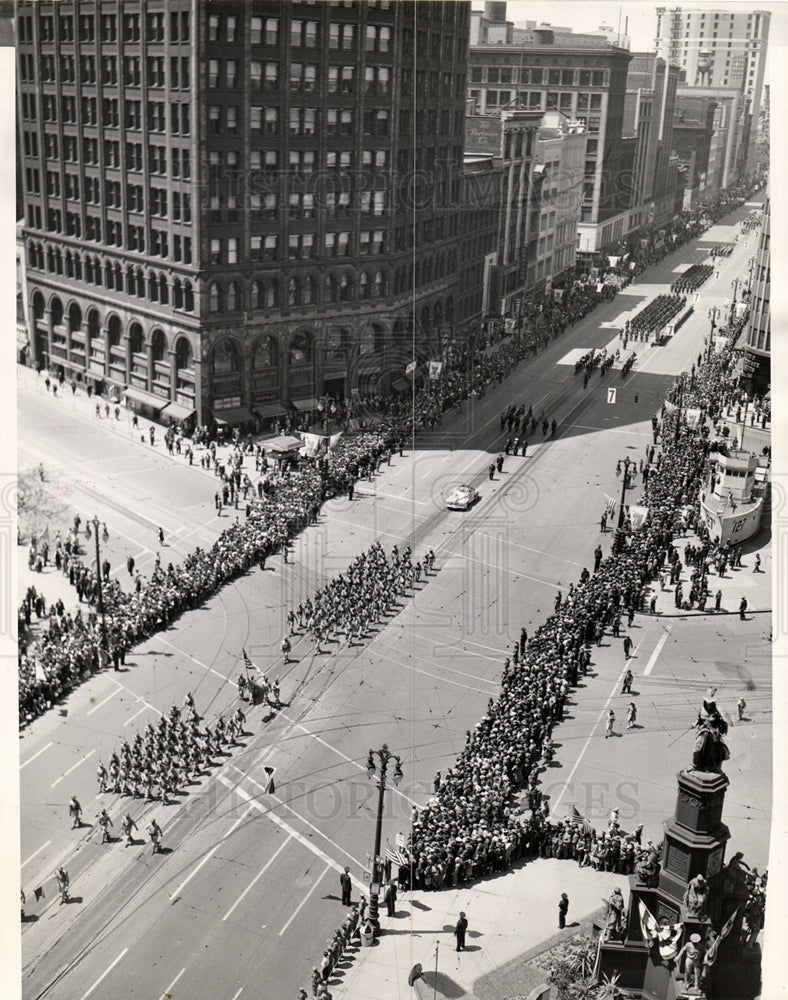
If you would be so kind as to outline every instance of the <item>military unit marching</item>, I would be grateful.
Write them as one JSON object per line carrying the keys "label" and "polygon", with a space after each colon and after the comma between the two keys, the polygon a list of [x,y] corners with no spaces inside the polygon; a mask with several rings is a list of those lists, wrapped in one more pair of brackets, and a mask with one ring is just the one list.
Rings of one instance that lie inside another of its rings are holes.
{"label": "military unit marching", "polygon": [[96,771],[100,793],[110,792],[124,796],[143,797],[146,803],[156,799],[167,805],[171,797],[187,790],[188,783],[216,764],[215,758],[231,747],[237,746],[244,731],[245,716],[240,706],[227,722],[221,714],[212,726],[208,725],[201,729],[192,696],[187,694],[183,710],[173,705],[168,716],[162,715],[157,726],[150,723],[130,741],[124,741],[118,752],[112,752],[108,769],[100,762]]}

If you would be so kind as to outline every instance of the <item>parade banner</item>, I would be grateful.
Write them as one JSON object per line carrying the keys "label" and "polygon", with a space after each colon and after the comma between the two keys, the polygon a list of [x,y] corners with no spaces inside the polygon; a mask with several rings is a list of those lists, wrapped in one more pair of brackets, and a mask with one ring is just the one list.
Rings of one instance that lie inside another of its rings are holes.
{"label": "parade banner", "polygon": [[415,370],[417,366],[417,361],[412,361],[406,366],[405,371],[405,375],[411,375]]}
{"label": "parade banner", "polygon": [[633,530],[637,530],[644,524],[647,519],[649,511],[648,507],[637,505],[630,505],[629,510],[630,517]]}
{"label": "parade banner", "polygon": [[676,412],[677,408],[675,404],[666,399],[663,404],[664,409],[666,414],[672,414]]}
{"label": "parade banner", "polygon": [[685,412],[685,419],[689,427],[695,428],[699,425],[701,417],[701,410],[697,408],[688,408]]}
{"label": "parade banner", "polygon": [[305,452],[308,457],[315,457],[318,453],[320,447],[321,439],[320,435],[302,432],[302,438],[305,448]]}
{"label": "parade banner", "polygon": [[443,366],[442,362],[438,361],[429,361],[429,378],[432,380],[437,380],[440,376]]}
{"label": "parade banner", "polygon": [[340,431],[330,436],[329,440],[328,445],[329,450],[334,450],[337,446],[342,436],[342,432]]}

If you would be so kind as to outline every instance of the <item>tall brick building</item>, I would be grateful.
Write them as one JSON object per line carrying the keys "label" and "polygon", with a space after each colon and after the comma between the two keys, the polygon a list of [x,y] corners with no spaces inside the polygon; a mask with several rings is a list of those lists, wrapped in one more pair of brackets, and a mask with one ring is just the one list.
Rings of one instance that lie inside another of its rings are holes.
{"label": "tall brick building", "polygon": [[323,393],[341,397],[386,387],[414,352],[433,357],[445,333],[463,332],[456,286],[470,5],[462,2],[243,2],[239,0],[72,0],[23,2],[17,5],[18,102],[32,359],[116,395],[153,414],[239,423],[272,416],[289,406],[308,410]]}

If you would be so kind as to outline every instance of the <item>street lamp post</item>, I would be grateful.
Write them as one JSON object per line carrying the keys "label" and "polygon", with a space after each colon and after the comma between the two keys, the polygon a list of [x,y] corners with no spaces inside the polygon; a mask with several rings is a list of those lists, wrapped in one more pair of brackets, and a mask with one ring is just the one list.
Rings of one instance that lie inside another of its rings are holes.
{"label": "street lamp post", "polygon": [[373,928],[376,935],[379,931],[378,909],[381,871],[379,863],[379,858],[381,847],[383,813],[387,771],[389,764],[393,759],[396,763],[392,779],[394,786],[398,785],[403,776],[400,757],[390,752],[386,743],[378,750],[369,749],[367,768],[370,778],[377,772],[378,776],[378,799],[374,848],[372,865],[368,919]]}
{"label": "street lamp post", "polygon": [[631,488],[631,483],[629,479],[629,470],[631,462],[631,458],[625,457],[622,480],[622,487],[617,528],[622,529],[624,522],[624,514],[625,498],[627,489]]}
{"label": "street lamp post", "polygon": [[93,526],[95,540],[96,562],[96,573],[98,604],[99,612],[101,616],[102,630],[102,639],[105,652],[109,654],[107,635],[105,612],[103,599],[99,536],[99,527],[100,523],[98,517],[95,516],[90,522]]}
{"label": "street lamp post", "polygon": [[708,310],[708,316],[711,322],[707,355],[707,360],[711,359],[717,317],[719,313],[719,307],[715,305]]}

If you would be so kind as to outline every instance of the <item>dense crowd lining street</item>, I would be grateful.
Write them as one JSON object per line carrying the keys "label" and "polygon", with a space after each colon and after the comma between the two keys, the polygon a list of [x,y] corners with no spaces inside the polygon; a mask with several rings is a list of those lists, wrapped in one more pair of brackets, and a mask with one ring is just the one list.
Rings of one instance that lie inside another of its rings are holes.
{"label": "dense crowd lining street", "polygon": [[[567,600],[567,604],[564,610],[566,612],[568,608],[573,608],[580,598],[575,594],[579,594],[580,587],[576,592],[573,591],[572,595]],[[171,832],[167,831],[166,824],[162,824],[165,825],[165,839],[169,844],[171,837],[173,840],[176,844],[180,839],[177,829]],[[442,794],[446,795],[450,795],[452,787],[452,783],[451,778],[448,782],[444,782],[442,787],[448,790]],[[288,524],[285,520],[284,524],[286,525],[288,531],[292,529],[297,529],[303,526],[300,522],[293,524]],[[332,509],[333,506],[336,506],[337,502],[336,500],[331,502],[328,506],[328,517],[331,518],[333,512]],[[192,595],[195,600],[202,600],[203,593],[198,590]],[[441,519],[445,519],[445,513],[436,512],[434,516],[433,520],[437,520],[439,515]],[[540,441],[540,445],[545,448],[552,447],[549,445],[543,439]],[[232,540],[236,540],[237,535],[231,532],[230,536],[229,536]],[[659,477],[651,477],[651,482],[659,482]],[[209,575],[208,580],[212,583],[214,583],[217,577],[210,577]],[[168,572],[163,574],[165,584],[169,574],[169,570]],[[438,549],[438,556],[439,564],[441,561],[441,556],[440,549]],[[220,572],[224,573],[225,569],[229,569],[231,567],[222,567]],[[563,604],[563,598],[561,602],[556,610],[560,610]],[[236,658],[240,654],[240,649],[235,651]],[[383,457],[386,451],[381,451],[379,458]],[[685,475],[688,475],[688,473],[681,472],[681,478],[684,478]],[[293,699],[292,696],[288,696],[288,700],[292,703]],[[664,497],[657,497],[658,502],[661,499],[664,503]],[[280,544],[283,539],[273,539]],[[32,762],[32,757],[27,758],[27,763]],[[98,702],[96,706],[93,706],[96,708],[100,707],[101,703],[102,702]],[[41,725],[42,730],[46,730],[48,728],[44,725]],[[235,590],[238,585],[233,583],[233,590]],[[650,435],[646,434],[646,440],[650,440]],[[697,461],[699,456],[695,455],[693,460]],[[221,677],[226,678],[228,676],[225,672]],[[88,709],[88,714],[94,710],[94,708]],[[355,751],[355,756],[358,756],[358,747]],[[210,588],[206,588],[205,594],[206,593],[210,592]],[[248,806],[249,810],[253,810],[251,809],[255,808],[251,805]],[[638,375],[637,370],[633,377],[637,378]],[[570,432],[570,428],[568,426],[566,429],[567,433]],[[313,518],[307,518],[306,521],[314,520],[314,516]],[[352,754],[348,757],[348,761],[351,761]],[[172,894],[176,897],[178,895],[177,891]],[[384,441],[383,443],[384,448],[391,445],[386,445]],[[200,662],[196,659],[192,658],[195,663]],[[497,414],[492,419],[497,421]],[[517,675],[517,671],[514,671],[513,677]],[[667,419],[668,425],[670,422],[670,416]],[[392,444],[396,444],[396,440],[389,443]],[[318,949],[314,949],[315,957]],[[494,689],[495,688],[489,692],[492,696]],[[691,455],[689,460],[691,465],[692,456]],[[163,639],[160,641],[166,643],[166,639]],[[559,427],[563,422],[564,421],[559,421]],[[633,578],[632,586],[634,586],[634,576]],[[535,641],[540,636],[536,636],[534,640]],[[42,718],[41,722],[43,723],[46,721]],[[228,575],[232,577],[231,571]],[[549,451],[546,451],[545,454],[549,454]],[[499,468],[498,473],[500,474],[501,470]],[[95,683],[92,680],[89,684]],[[555,433],[555,428],[553,428],[553,433]],[[507,467],[507,473],[509,473],[509,469]],[[427,812],[428,819],[430,814]],[[559,429],[559,437],[561,433]],[[656,489],[656,487],[652,487],[652,489]],[[170,576],[170,580],[172,580],[172,576]],[[159,609],[159,613],[161,613],[161,609]],[[332,867],[328,864],[328,868]],[[718,365],[718,362],[713,363]],[[596,518],[591,519],[596,521]],[[50,732],[55,731],[50,729]],[[273,549],[272,551],[269,555],[273,553]],[[155,640],[151,640],[154,642],[155,646]],[[402,826],[406,825],[404,822]],[[572,413],[572,410],[568,411]],[[241,522],[242,525],[245,522]],[[422,817],[425,815],[422,813]],[[284,829],[282,826],[280,829]],[[212,666],[210,669],[213,670]],[[153,624],[158,624],[157,622]],[[242,771],[238,773],[243,773]],[[295,553],[292,554],[295,556]],[[666,520],[666,524],[668,523]],[[438,794],[440,795],[440,791]],[[497,406],[497,399],[496,404]],[[493,382],[494,385],[494,379]],[[111,529],[110,532],[111,535]],[[603,573],[604,576],[604,570]],[[519,651],[518,654],[519,657]],[[470,680],[470,674],[469,677]],[[112,695],[109,696],[112,697]],[[281,717],[284,718],[284,716]]]}

